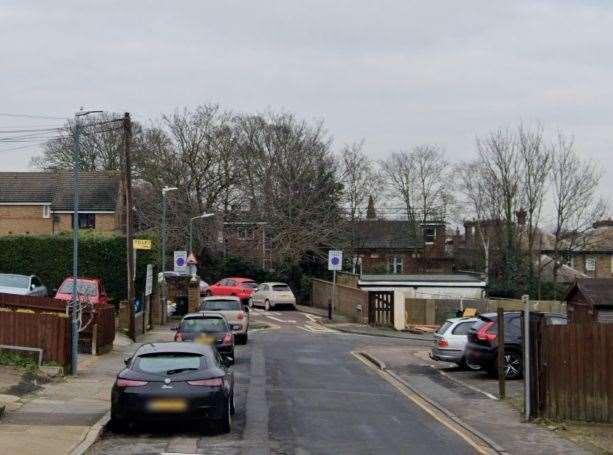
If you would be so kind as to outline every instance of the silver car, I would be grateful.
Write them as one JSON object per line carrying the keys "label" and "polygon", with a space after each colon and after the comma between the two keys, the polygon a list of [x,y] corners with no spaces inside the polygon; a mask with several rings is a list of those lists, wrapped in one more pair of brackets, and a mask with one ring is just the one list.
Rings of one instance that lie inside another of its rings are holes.
{"label": "silver car", "polygon": [[248,341],[249,317],[248,310],[244,308],[240,299],[235,296],[209,296],[201,299],[199,311],[213,312],[220,313],[226,320],[231,329],[238,344],[246,344]]}
{"label": "silver car", "polygon": [[41,281],[37,276],[33,275],[5,274],[0,274],[0,293],[29,296],[48,296],[48,289],[43,285]]}
{"label": "silver car", "polygon": [[465,357],[465,351],[468,340],[467,335],[470,328],[480,319],[476,318],[453,318],[447,320],[434,334],[434,346],[431,351],[430,356],[434,360],[450,362],[465,368],[476,369],[480,367],[467,364]]}

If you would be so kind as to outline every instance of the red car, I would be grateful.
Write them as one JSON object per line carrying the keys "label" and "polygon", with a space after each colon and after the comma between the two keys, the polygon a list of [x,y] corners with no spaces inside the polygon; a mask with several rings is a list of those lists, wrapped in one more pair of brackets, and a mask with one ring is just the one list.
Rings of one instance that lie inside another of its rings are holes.
{"label": "red car", "polygon": [[[77,292],[80,297],[85,298],[94,304],[108,304],[108,298],[101,279],[95,278],[77,278]],[[68,301],[72,300],[72,293],[73,281],[72,277],[68,277],[64,281],[56,293],[55,298],[58,299]]]}
{"label": "red car", "polygon": [[254,280],[246,278],[233,277],[223,279],[209,287],[207,291],[207,295],[212,296],[235,296],[245,301],[251,297],[258,285]]}

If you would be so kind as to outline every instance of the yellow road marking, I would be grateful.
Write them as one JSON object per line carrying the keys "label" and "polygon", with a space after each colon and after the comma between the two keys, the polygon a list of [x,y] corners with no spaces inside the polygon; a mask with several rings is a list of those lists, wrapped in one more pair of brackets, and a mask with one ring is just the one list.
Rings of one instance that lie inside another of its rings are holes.
{"label": "yellow road marking", "polygon": [[364,358],[358,353],[352,351],[351,354],[357,359],[369,368],[373,370],[381,377],[396,388],[399,392],[423,410],[440,423],[457,434],[479,453],[485,455],[495,454],[496,452],[474,440],[471,434],[442,414],[431,406],[424,400],[409,390],[401,383],[381,370],[377,368]]}

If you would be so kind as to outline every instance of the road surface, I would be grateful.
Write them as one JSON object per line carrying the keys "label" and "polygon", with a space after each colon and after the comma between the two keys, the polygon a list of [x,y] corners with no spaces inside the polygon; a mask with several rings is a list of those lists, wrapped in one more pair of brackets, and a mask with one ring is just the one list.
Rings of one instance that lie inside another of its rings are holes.
{"label": "road surface", "polygon": [[340,333],[319,325],[313,316],[293,311],[266,312],[257,309],[251,312],[252,320],[270,323],[269,329],[251,331],[249,345],[237,347],[237,362],[234,367],[237,383],[237,412],[234,418],[232,431],[225,435],[183,425],[138,428],[128,433],[119,434],[107,433],[89,452],[96,454],[155,454],[170,453],[195,454],[474,454],[475,450],[460,437],[404,397],[395,388],[350,354],[366,346],[397,345],[408,341]]}

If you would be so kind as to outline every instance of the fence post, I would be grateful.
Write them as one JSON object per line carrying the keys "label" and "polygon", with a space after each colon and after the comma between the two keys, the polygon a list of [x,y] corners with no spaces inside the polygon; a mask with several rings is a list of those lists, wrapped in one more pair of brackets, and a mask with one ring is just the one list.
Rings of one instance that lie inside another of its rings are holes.
{"label": "fence post", "polygon": [[524,327],[523,342],[524,354],[523,365],[524,387],[524,412],[526,420],[530,420],[531,408],[530,375],[531,371],[530,364],[530,303],[528,295],[522,295],[522,301],[524,305]]}
{"label": "fence post", "polygon": [[504,362],[505,364],[504,353],[505,340],[504,325],[504,308],[499,306],[497,309],[497,338],[498,342],[497,351],[498,383],[499,387],[499,396],[500,400],[504,400],[506,397]]}
{"label": "fence post", "polygon": [[99,324],[95,323],[92,326],[92,333],[91,348],[91,352],[93,356],[94,356],[98,355],[98,351],[97,349],[98,345],[97,341],[98,335],[98,325]]}

